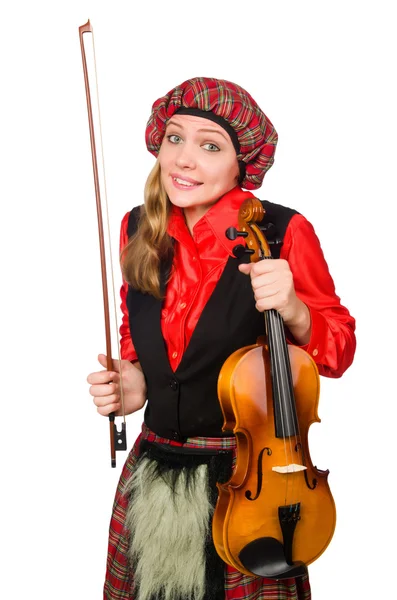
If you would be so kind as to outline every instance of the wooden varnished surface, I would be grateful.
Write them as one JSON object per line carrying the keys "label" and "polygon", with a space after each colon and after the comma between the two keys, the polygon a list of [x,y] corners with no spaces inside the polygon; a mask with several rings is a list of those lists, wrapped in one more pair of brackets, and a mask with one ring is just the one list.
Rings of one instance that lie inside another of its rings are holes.
{"label": "wooden varnished surface", "polygon": [[[289,350],[300,436],[283,439],[274,437],[274,414],[270,378],[265,376],[265,371],[270,369],[269,356],[265,346],[252,346],[238,351],[228,358],[221,371],[218,383],[218,393],[225,419],[225,428],[234,430],[237,441],[237,463],[232,476],[227,484],[218,485],[219,495],[213,521],[213,538],[218,552],[223,560],[244,573],[249,574],[238,560],[239,552],[250,542],[261,537],[273,537],[283,542],[278,515],[278,507],[300,502],[300,517],[295,530],[293,546],[293,561],[301,561],[308,565],[319,557],[332,539],[336,520],[335,506],[327,481],[328,471],[318,471],[311,463],[308,445],[308,431],[311,423],[318,421],[319,377],[315,363],[307,353],[294,346],[288,346]],[[273,471],[272,467],[304,463],[309,484],[317,482],[314,489],[309,489],[305,479],[305,470],[284,475]],[[251,491],[252,498],[256,495],[258,482],[258,458],[265,447],[262,458],[262,490],[258,499],[253,501],[246,498],[246,491]]]}

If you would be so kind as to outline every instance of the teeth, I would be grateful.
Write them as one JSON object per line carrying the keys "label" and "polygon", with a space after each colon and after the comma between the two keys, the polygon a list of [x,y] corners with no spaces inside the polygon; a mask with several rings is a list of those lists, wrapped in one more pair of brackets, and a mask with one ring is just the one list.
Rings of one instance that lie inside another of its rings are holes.
{"label": "teeth", "polygon": [[175,181],[182,185],[189,186],[194,186],[195,184],[187,182],[178,178],[174,178]]}

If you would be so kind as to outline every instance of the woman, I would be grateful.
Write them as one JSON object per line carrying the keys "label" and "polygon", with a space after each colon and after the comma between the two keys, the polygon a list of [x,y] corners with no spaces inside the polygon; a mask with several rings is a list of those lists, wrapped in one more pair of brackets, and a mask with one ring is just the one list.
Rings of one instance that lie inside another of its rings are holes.
{"label": "woman", "polygon": [[[283,318],[289,342],[304,348],[315,360],[321,375],[339,378],[353,361],[355,347],[354,320],[341,304],[312,226],[299,212],[266,201],[265,206],[269,235],[273,234],[275,260],[249,263],[249,256],[236,258],[233,251],[237,243],[225,237],[227,227],[237,227],[237,214],[242,201],[254,195],[247,190],[258,189],[274,159],[278,133],[248,92],[230,82],[209,78],[194,78],[181,84],[154,103],[146,132],[147,148],[158,158],[145,187],[145,205],[125,214],[121,228],[122,265],[125,282],[122,287],[121,370],[126,415],[140,409],[147,401],[142,432],[127,459],[120,480],[112,515],[104,599],[170,600],[247,599],[310,599],[308,576],[275,580],[247,576],[224,564],[215,552],[211,537],[211,516],[216,500],[216,482],[229,480],[236,441],[231,431],[222,432],[223,418],[217,395],[217,379],[224,360],[237,349],[255,342],[263,332],[263,310],[276,309]],[[118,363],[114,360],[114,372],[100,371],[87,376],[99,414],[120,413],[120,376]],[[99,355],[99,362],[106,368],[106,356]]]}

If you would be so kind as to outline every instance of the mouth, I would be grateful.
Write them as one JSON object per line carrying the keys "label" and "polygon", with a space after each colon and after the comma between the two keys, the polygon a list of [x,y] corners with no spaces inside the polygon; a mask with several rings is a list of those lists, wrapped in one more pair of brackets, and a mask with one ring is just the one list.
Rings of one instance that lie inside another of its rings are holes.
{"label": "mouth", "polygon": [[197,187],[203,184],[190,178],[182,178],[176,175],[172,174],[171,175],[172,180],[174,184],[174,185],[180,189],[189,189]]}

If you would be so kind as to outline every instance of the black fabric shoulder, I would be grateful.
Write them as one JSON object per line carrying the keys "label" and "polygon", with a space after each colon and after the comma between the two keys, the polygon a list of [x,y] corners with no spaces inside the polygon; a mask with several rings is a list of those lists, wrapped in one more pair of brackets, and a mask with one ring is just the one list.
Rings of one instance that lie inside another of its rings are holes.
{"label": "black fabric shoulder", "polygon": [[299,214],[296,210],[265,200],[260,200],[265,211],[265,215],[260,225],[264,229],[264,234],[270,245],[270,247],[273,258],[279,258],[282,244],[283,242],[286,230],[291,219],[294,215]]}
{"label": "black fabric shoulder", "polygon": [[129,238],[133,235],[134,235],[137,230],[140,217],[141,213],[141,209],[143,205],[141,206],[134,207],[131,211],[129,216],[127,233]]}

